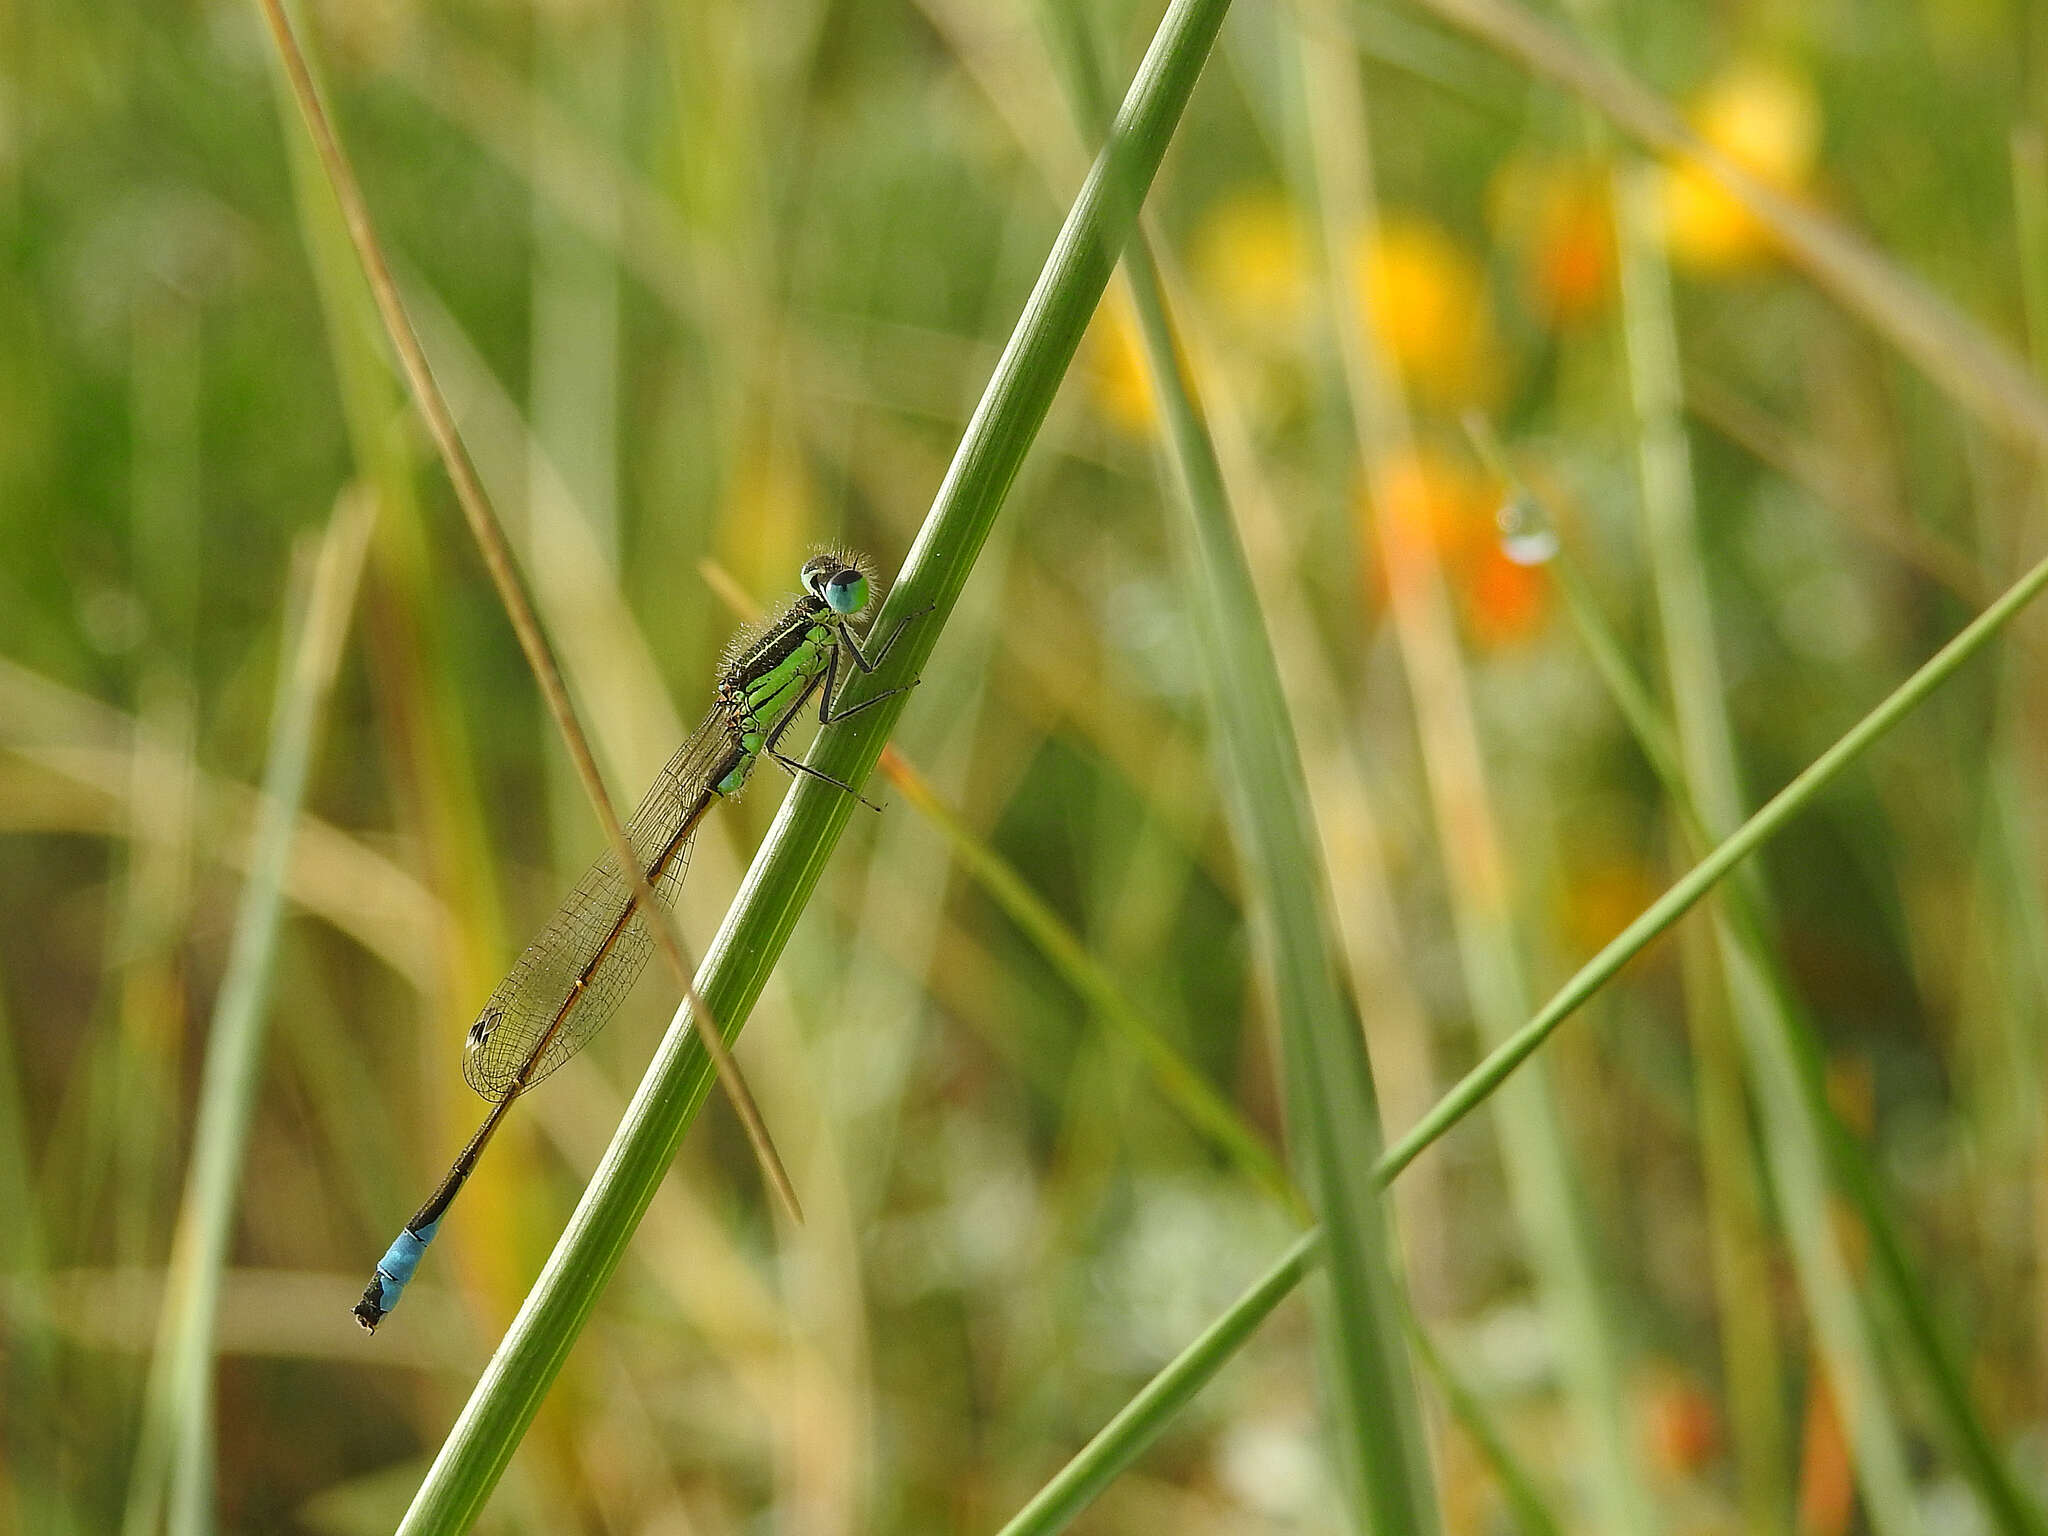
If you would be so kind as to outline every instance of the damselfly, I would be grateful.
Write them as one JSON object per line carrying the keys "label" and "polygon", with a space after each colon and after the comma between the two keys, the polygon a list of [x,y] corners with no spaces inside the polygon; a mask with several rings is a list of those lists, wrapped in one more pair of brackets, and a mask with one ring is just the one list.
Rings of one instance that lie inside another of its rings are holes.
{"label": "damselfly", "polygon": [[[762,755],[854,794],[854,788],[783,754],[779,744],[813,694],[819,694],[818,721],[830,726],[904,690],[898,687],[840,709],[841,658],[863,673],[874,673],[902,632],[903,622],[869,655],[850,626],[870,603],[870,578],[860,557],[833,551],[810,558],[800,570],[801,591],[765,625],[737,636],[722,662],[712,709],[659,776],[625,830],[650,887],[663,903],[671,903],[683,879],[695,830],[714,803],[738,793]],[[410,1220],[386,1253],[353,1313],[371,1332],[398,1300],[445,1214],[513,1101],[583,1048],[613,1013],[645,963],[653,937],[629,881],[609,853],[595,863],[496,989],[466,1036],[465,1080],[494,1106],[434,1192]]]}

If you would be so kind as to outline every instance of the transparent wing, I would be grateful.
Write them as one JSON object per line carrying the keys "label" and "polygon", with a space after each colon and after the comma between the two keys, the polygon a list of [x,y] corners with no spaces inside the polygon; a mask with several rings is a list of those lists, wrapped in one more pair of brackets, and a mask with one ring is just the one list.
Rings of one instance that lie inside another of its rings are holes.
{"label": "transparent wing", "polygon": [[[596,861],[498,986],[468,1033],[463,1074],[475,1092],[495,1102],[534,1085],[581,1049],[607,1021],[641,973],[653,936],[610,852]],[[731,740],[721,716],[713,711],[679,749],[627,824],[627,836],[658,899],[671,906],[687,867],[691,838],[677,836],[702,809],[712,784],[733,755]]]}

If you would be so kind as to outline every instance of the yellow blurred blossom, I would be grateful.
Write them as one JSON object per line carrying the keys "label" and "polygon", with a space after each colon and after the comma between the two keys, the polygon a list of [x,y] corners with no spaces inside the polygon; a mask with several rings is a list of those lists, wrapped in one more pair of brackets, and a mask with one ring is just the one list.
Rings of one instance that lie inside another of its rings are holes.
{"label": "yellow blurred blossom", "polygon": [[1436,224],[1416,214],[1390,214],[1381,221],[1376,241],[1358,251],[1353,265],[1361,304],[1369,312],[1404,382],[1423,403],[1446,408],[1488,404],[1500,394],[1503,362],[1496,339],[1483,269]]}
{"label": "yellow blurred blossom", "polygon": [[[1817,158],[1821,132],[1820,105],[1809,81],[1786,67],[1752,61],[1734,65],[1711,81],[1695,102],[1691,116],[1702,139],[1754,177],[1781,192],[1795,193],[1806,187]],[[1667,172],[1664,201],[1667,242],[1674,260],[1703,272],[1729,272],[1757,263],[1773,249],[1770,234],[1736,200],[1700,169],[1684,164]]]}
{"label": "yellow blurred blossom", "polygon": [[1607,178],[1596,168],[1581,162],[1523,157],[1509,161],[1495,177],[1489,191],[1489,210],[1496,233],[1518,259],[1529,307],[1544,324],[1559,328],[1571,326],[1596,314],[1613,290],[1616,265]]}
{"label": "yellow blurred blossom", "polygon": [[1192,240],[1190,268],[1208,309],[1232,336],[1261,349],[1291,349],[1296,345],[1309,312],[1312,289],[1309,252],[1302,224],[1293,207],[1278,192],[1258,191],[1233,194],[1210,206]]}
{"label": "yellow blurred blossom", "polygon": [[1131,301],[1122,287],[1111,287],[1100,301],[1085,338],[1086,379],[1089,393],[1104,418],[1116,429],[1132,437],[1151,437],[1158,431],[1158,409],[1145,360],[1143,340]]}

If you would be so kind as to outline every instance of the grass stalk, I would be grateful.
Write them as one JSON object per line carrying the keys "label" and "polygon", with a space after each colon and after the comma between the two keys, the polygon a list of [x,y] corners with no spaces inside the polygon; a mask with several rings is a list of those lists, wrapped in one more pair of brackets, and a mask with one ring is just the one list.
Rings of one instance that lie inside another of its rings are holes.
{"label": "grass stalk", "polygon": [[687,1000],[712,1027],[703,1031],[707,1051],[771,1188],[793,1220],[802,1221],[795,1190],[713,1016],[695,987],[694,972],[677,918],[655,896],[604,783],[546,635],[540,625],[500,523],[489,502],[401,300],[352,167],[331,122],[282,0],[258,0],[290,88],[337,200],[374,301],[413,398],[441,458],[457,500],[579,780],[600,823],[616,866],[629,881],[638,908]]}
{"label": "grass stalk", "polygon": [[1960,669],[2048,585],[2048,558],[2044,558],[1730,834],[1721,841],[1574,973],[1533,1017],[1470,1071],[1414,1127],[1390,1146],[1381,1164],[1390,1177],[1479,1104],[1563,1022],[1634,958],[1809,804],[1814,797]]}
{"label": "grass stalk", "polygon": [[[1491,1050],[1416,1125],[1390,1145],[1373,1170],[1376,1181],[1384,1186],[1488,1097],[1569,1017],[1775,834],[1983,648],[2048,586],[2048,558],[2044,558],[1721,842],[1593,956],[1514,1035]],[[1159,1371],[1139,1396],[1146,1402],[1180,1404],[1189,1400],[1229,1357],[1209,1346],[1220,1335],[1242,1343],[1280,1299],[1267,1293],[1268,1281],[1284,1280],[1289,1287],[1321,1258],[1320,1231],[1308,1234],[1191,1345]],[[1124,1465],[1164,1429],[1170,1413],[1130,1417],[1129,1405],[1114,1422],[1122,1427],[1112,1449],[1092,1442],[1082,1457],[1115,1454]]]}
{"label": "grass stalk", "polygon": [[[2030,1111],[2048,1089],[2048,1056],[2044,1056],[2042,1022],[2048,1011],[2048,899],[2043,899],[2043,826],[2034,795],[2048,778],[2036,734],[2022,725],[2045,697],[2038,665],[2030,654],[2025,663],[2015,656],[2008,661],[1999,760],[1994,772],[1997,830],[2013,904],[2012,974],[2025,975],[2030,985],[2012,987],[2011,1012],[2027,1026],[2024,1036],[2013,1044],[2014,1091],[2021,1106],[2032,1189],[2031,1218],[2036,1241],[2048,1236],[2048,1132]],[[2013,201],[2030,358],[2037,377],[2048,378],[2048,137],[2037,122],[2015,128],[2011,152]],[[2048,1380],[2048,1292],[2048,1266],[2037,1266],[2034,1282],[2034,1343],[2031,1381],[2038,1394]],[[2025,529],[2048,527],[2048,452],[2035,455],[2031,516],[2020,521]]]}
{"label": "grass stalk", "polygon": [[[1716,938],[1728,965],[1727,983],[1760,1097],[1779,1107],[1763,1116],[1763,1138],[1799,1259],[1801,1240],[1833,1244],[1836,1226],[1824,1189],[1805,1189],[1809,1168],[1827,1168],[1860,1215],[1876,1261],[1876,1283],[1930,1389],[1944,1433],[2001,1530],[2038,1533],[2040,1518],[1995,1450],[1944,1345],[1924,1288],[1914,1273],[1874,1175],[1826,1100],[1819,1050],[1777,954],[1765,936],[1767,894],[1759,877],[1735,885],[1716,914]],[[1714,813],[1699,810],[1700,785],[1712,784],[1725,820],[1739,811],[1732,737],[1725,714],[1695,536],[1686,455],[1678,424],[1676,358],[1659,274],[1637,264],[1660,262],[1638,223],[1621,232],[1636,291],[1628,304],[1646,446],[1645,500],[1674,696],[1680,700],[1677,759],[1672,754],[1672,738],[1581,589],[1568,597],[1583,635],[1611,660],[1601,668],[1666,789],[1682,827],[1695,848],[1708,847]],[[1857,1377],[1836,1389],[1883,1392],[1860,1301],[1852,1291],[1824,1297],[1836,1316],[1820,1330],[1824,1353],[1836,1344],[1855,1352],[1848,1364]],[[1802,1271],[1812,1309],[1833,1278],[1851,1273],[1845,1256],[1808,1253]],[[1881,1429],[1900,1437],[1883,1399],[1850,1412],[1875,1411]],[[1648,206],[1624,201],[1624,219],[1641,220]],[[1567,587],[1580,588],[1562,560]],[[1904,1488],[1889,1488],[1885,1496],[1899,1502]],[[1645,197],[1641,180],[1625,196]]]}
{"label": "grass stalk", "polygon": [[[1366,484],[1372,527],[1417,728],[1466,997],[1482,1038],[1497,1043],[1509,1037],[1531,1007],[1512,907],[1514,879],[1493,804],[1466,672],[1437,550],[1413,516],[1403,516],[1393,476],[1415,451],[1407,403],[1383,336],[1391,317],[1371,314],[1353,280],[1355,251],[1375,244],[1378,220],[1366,111],[1354,57],[1329,47],[1326,32],[1304,29],[1299,44],[1333,323],[1355,443]],[[1572,1417],[1598,1527],[1614,1535],[1655,1530],[1655,1515],[1626,1429],[1618,1341],[1578,1193],[1579,1186],[1548,1071],[1541,1065],[1502,1097],[1496,1122],[1503,1168],[1524,1244],[1558,1353],[1564,1400]]]}
{"label": "grass stalk", "polygon": [[1047,1536],[1062,1530],[1156,1439],[1167,1425],[1325,1255],[1319,1229],[1302,1236],[1213,1323],[1144,1388],[1001,1529],[998,1536]]}
{"label": "grass stalk", "polygon": [[1106,1025],[1125,1038],[1149,1070],[1159,1091],[1193,1127],[1213,1142],[1244,1174],[1301,1221],[1311,1219],[1286,1171],[1253,1127],[1124,993],[1106,967],[998,853],[979,839],[910,761],[891,746],[882,755],[880,768],[913,807],[944,835],[959,866],[1027,936],[1046,959]]}
{"label": "grass stalk", "polygon": [[[1178,539],[1201,673],[1220,741],[1234,831],[1246,861],[1254,929],[1279,1021],[1293,1157],[1321,1223],[1332,1274],[1317,1332],[1323,1386],[1335,1408],[1328,1428],[1357,1525],[1384,1535],[1434,1531],[1439,1524],[1389,1248],[1391,1227],[1369,1169],[1381,1146],[1376,1099],[1361,1023],[1339,984],[1327,875],[1313,828],[1299,748],[1216,453],[1147,239],[1140,229],[1125,250],[1124,270],[1135,303],[1151,391],[1166,425],[1186,520]],[[1106,115],[1085,18],[1059,0],[1048,11],[1068,39],[1067,55],[1083,124]]]}
{"label": "grass stalk", "polygon": [[[910,625],[873,687],[883,689],[913,679],[930,654],[1070,362],[1131,226],[1132,212],[1108,187],[1149,187],[1227,9],[1226,0],[1175,0],[1160,24],[1103,152],[1079,194],[976,409],[898,580],[875,620],[882,634]],[[464,1530],[481,1510],[613,1271],[710,1084],[703,1046],[680,1014],[653,1060],[605,1157],[558,1244],[433,1464],[401,1527],[407,1534]],[[705,960],[701,990],[725,1028],[736,1034],[788,939],[853,809],[849,797],[806,776],[790,789]],[[898,695],[819,736],[808,755],[811,766],[851,784],[864,782],[906,701]]]}
{"label": "grass stalk", "polygon": [[1502,1435],[1481,1401],[1459,1376],[1419,1320],[1410,1317],[1409,1336],[1414,1349],[1454,1420],[1469,1436],[1498,1483],[1513,1519],[1525,1536],[1562,1536],[1562,1530],[1539,1492],[1532,1477]]}
{"label": "grass stalk", "polygon": [[311,768],[317,731],[339,662],[374,516],[370,498],[351,489],[338,502],[307,585],[284,605],[286,615],[304,615],[282,649],[254,862],[240,900],[230,949],[208,1034],[193,1148],[169,1269],[124,1528],[130,1536],[145,1536],[163,1523],[176,1536],[197,1536],[212,1528],[213,1462],[212,1365],[220,1286],[260,1070],[267,1005],[295,825]]}
{"label": "grass stalk", "polygon": [[[1689,451],[1682,419],[1678,347],[1664,259],[1656,244],[1658,172],[1645,164],[1623,164],[1615,172],[1616,236],[1622,271],[1622,319],[1638,431],[1644,536],[1661,624],[1666,676],[1676,715],[1679,762],[1695,822],[1710,836],[1740,820],[1741,795],[1698,540]],[[1795,1028],[1772,981],[1775,959],[1738,936],[1724,906],[1716,911],[1716,931],[1727,994],[1759,1101],[1762,1138],[1804,1301],[1855,1447],[1858,1477],[1873,1524],[1886,1536],[1907,1536],[1919,1528],[1901,1430],[1892,1409],[1850,1264],[1831,1215],[1824,1133],[1801,1089]],[[1761,900],[1761,876],[1751,868],[1727,900],[1754,907]]]}

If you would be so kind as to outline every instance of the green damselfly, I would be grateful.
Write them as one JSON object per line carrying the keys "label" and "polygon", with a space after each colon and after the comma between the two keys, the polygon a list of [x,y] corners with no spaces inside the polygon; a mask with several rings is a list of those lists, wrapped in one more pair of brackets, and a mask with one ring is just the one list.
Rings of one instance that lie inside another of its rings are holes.
{"label": "green damselfly", "polygon": [[[695,831],[714,803],[739,793],[762,755],[856,795],[852,787],[782,753],[779,743],[816,692],[820,725],[833,725],[905,689],[895,688],[840,709],[841,659],[863,673],[873,674],[904,629],[907,618],[869,655],[850,626],[868,607],[872,586],[862,558],[834,550],[810,558],[800,570],[800,592],[763,626],[739,635],[724,655],[712,708],[660,775],[625,829],[650,887],[664,903],[672,902],[684,876]],[[434,1192],[408,1222],[379,1264],[353,1314],[369,1332],[392,1310],[451,1205],[513,1101],[583,1048],[613,1013],[645,963],[653,939],[629,881],[609,853],[594,864],[499,985],[466,1036],[464,1078],[494,1106]]]}

